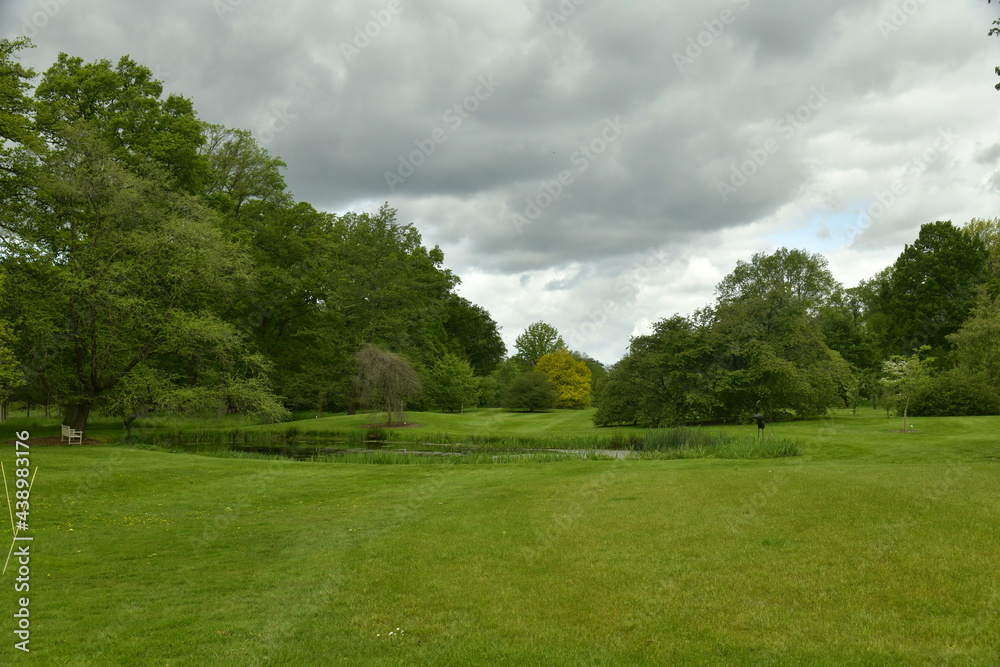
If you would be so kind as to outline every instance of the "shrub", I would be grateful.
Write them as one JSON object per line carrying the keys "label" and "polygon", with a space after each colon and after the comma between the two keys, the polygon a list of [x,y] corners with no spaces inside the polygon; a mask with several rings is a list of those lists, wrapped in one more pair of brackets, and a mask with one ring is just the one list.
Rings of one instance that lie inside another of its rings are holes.
{"label": "shrub", "polygon": [[971,416],[1000,414],[1000,392],[987,378],[979,374],[971,375],[959,369],[953,369],[937,375],[926,389],[915,396],[909,410],[910,414],[921,416]]}
{"label": "shrub", "polygon": [[384,442],[387,438],[385,431],[378,428],[370,428],[365,433],[364,440],[367,442]]}
{"label": "shrub", "polygon": [[504,392],[503,407],[509,410],[522,410],[532,412],[550,409],[554,406],[558,398],[557,393],[548,380],[542,373],[535,371],[528,371],[515,378],[508,386]]}

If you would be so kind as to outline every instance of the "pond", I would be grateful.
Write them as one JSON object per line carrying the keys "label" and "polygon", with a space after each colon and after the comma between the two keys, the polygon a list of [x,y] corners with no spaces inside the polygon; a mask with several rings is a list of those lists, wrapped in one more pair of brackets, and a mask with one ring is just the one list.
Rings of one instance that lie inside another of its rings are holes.
{"label": "pond", "polygon": [[444,445],[406,443],[406,445],[384,445],[366,448],[339,447],[316,443],[297,443],[293,445],[243,445],[235,444],[223,445],[203,443],[189,443],[172,446],[175,450],[191,453],[216,453],[227,452],[279,456],[294,460],[336,459],[341,457],[355,460],[367,457],[382,459],[394,457],[411,459],[423,457],[430,459],[453,458],[495,459],[500,458],[520,459],[531,458],[625,458],[633,453],[627,450],[589,449],[490,449],[465,447],[458,445]]}

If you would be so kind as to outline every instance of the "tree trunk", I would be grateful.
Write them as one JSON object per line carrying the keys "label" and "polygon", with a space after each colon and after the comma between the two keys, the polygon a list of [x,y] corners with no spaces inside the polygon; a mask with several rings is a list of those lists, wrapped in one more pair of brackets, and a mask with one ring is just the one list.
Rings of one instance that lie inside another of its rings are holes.
{"label": "tree trunk", "polygon": [[63,423],[77,430],[84,431],[87,423],[92,406],[90,403],[79,403],[81,404],[69,405],[66,408],[66,412]]}
{"label": "tree trunk", "polygon": [[127,431],[126,439],[131,440],[132,436],[132,424],[138,417],[138,413],[134,413],[123,418],[123,424]]}

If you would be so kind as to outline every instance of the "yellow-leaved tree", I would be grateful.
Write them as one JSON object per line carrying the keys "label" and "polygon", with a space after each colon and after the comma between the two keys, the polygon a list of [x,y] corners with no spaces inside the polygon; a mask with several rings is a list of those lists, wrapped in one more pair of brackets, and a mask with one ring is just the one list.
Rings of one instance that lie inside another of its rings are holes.
{"label": "yellow-leaved tree", "polygon": [[583,409],[591,406],[591,372],[585,363],[574,358],[566,349],[562,349],[543,355],[538,361],[534,369],[545,375],[558,394],[556,408]]}

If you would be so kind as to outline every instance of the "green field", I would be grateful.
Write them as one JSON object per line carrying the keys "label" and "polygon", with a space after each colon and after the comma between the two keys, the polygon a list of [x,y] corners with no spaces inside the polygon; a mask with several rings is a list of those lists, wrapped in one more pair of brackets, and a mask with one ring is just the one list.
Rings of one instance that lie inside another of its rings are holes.
{"label": "green field", "polygon": [[[915,419],[916,433],[897,433],[902,421],[865,410],[858,416],[772,425],[777,436],[801,440],[802,456],[763,460],[578,460],[477,465],[383,465],[219,458],[112,446],[33,447],[30,456],[38,471],[31,493],[30,656],[13,648],[18,597],[12,569],[3,576],[0,597],[0,662],[87,665],[384,665],[859,664],[1000,665],[1000,420],[991,418]],[[508,414],[487,412],[464,415],[410,414],[428,432],[592,435],[586,413]],[[299,430],[337,430],[362,417],[331,417],[300,422]],[[2,457],[10,484],[15,452],[9,445]],[[719,428],[752,434],[753,426]]]}

